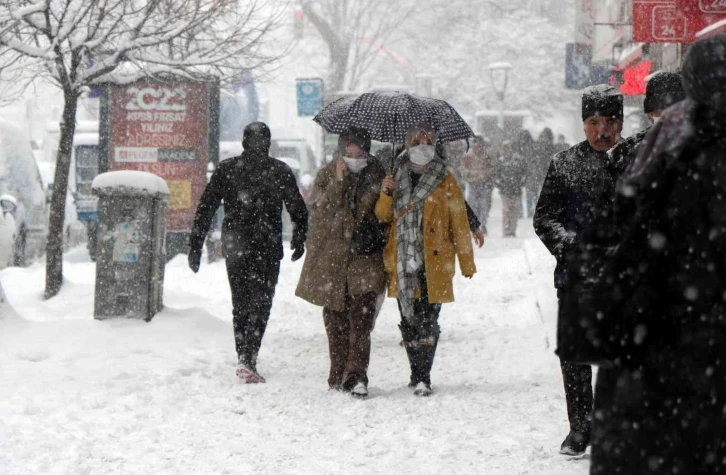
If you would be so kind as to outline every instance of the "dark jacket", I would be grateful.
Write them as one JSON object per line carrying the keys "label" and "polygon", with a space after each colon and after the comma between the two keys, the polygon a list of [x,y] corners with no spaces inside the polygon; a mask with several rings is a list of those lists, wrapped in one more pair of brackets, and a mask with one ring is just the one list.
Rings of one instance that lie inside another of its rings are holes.
{"label": "dark jacket", "polygon": [[608,208],[611,204],[615,186],[621,170],[614,166],[606,153],[595,151],[586,140],[556,155],[552,161],[540,194],[534,217],[534,227],[537,234],[557,261],[555,272],[555,288],[565,288],[568,284],[567,266],[581,238],[582,231],[598,211],[595,207]]}
{"label": "dark jacket", "polygon": [[612,257],[604,268],[596,291],[602,295],[598,309],[584,309],[586,318],[597,318],[609,325],[610,333],[603,335],[603,341],[610,339],[623,343],[615,348],[624,364],[599,372],[595,401],[591,473],[723,473],[726,454],[726,369],[723,363],[726,358],[726,194],[726,130],[722,117],[689,99],[670,108],[647,136],[636,164],[624,184],[635,188],[635,213]]}
{"label": "dark jacket", "polygon": [[523,156],[518,153],[512,153],[508,155],[500,155],[498,159],[498,163],[496,168],[497,172],[497,177],[496,184],[502,194],[509,197],[514,197],[521,196],[527,172],[527,165]]}
{"label": "dark jacket", "polygon": [[281,260],[283,256],[282,237],[282,208],[284,203],[294,225],[293,243],[304,243],[306,238],[308,213],[293,173],[289,167],[281,161],[269,157],[265,154],[252,153],[245,151],[242,155],[220,162],[202,196],[197,210],[190,240],[191,250],[201,250],[211,222],[220,203],[224,203],[225,216],[222,227],[222,240],[225,256],[253,254],[264,258]]}
{"label": "dark jacket", "polygon": [[307,253],[296,291],[297,296],[313,304],[342,313],[346,306],[346,294],[355,297],[371,292],[379,294],[385,290],[386,278],[383,262],[383,247],[379,252],[368,254],[357,254],[352,251],[352,240],[357,228],[363,225],[364,220],[379,225],[374,210],[380,191],[381,184],[386,172],[375,157],[369,157],[367,166],[358,174],[346,173],[343,182],[336,179],[336,161],[331,162],[318,172],[309,201],[311,216],[311,235],[307,244]]}

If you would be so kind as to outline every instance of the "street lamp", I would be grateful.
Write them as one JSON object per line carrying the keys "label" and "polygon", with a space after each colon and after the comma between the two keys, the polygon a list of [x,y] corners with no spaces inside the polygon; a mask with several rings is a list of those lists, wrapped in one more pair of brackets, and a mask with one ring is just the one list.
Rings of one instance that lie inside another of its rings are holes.
{"label": "street lamp", "polygon": [[488,68],[492,84],[497,94],[500,104],[499,119],[498,123],[499,127],[503,132],[504,128],[504,100],[509,78],[509,73],[512,68],[512,64],[505,62],[497,62],[495,63],[491,63]]}

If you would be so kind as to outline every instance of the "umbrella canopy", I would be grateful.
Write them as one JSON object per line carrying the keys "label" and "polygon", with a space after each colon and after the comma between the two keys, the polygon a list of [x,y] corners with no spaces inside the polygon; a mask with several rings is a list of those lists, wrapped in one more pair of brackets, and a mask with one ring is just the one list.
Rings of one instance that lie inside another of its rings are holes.
{"label": "umbrella canopy", "polygon": [[406,130],[412,125],[423,122],[429,123],[436,130],[439,142],[449,142],[473,136],[472,130],[451,105],[442,100],[432,99],[404,93],[386,93],[365,93],[356,98],[342,98],[328,105],[313,119],[330,133],[341,133],[351,126],[356,126],[366,129],[375,141],[405,143]]}

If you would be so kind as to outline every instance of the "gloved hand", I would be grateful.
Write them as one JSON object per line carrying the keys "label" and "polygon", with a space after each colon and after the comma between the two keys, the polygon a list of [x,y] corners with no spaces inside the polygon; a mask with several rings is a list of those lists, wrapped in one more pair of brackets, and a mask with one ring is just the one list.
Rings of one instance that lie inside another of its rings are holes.
{"label": "gloved hand", "polygon": [[305,251],[304,243],[298,243],[293,241],[291,244],[291,248],[293,252],[291,259],[294,262],[301,258],[303,255]]}
{"label": "gloved hand", "polygon": [[201,249],[190,249],[188,256],[188,264],[191,270],[195,273],[197,273],[200,267],[201,257],[202,254]]}

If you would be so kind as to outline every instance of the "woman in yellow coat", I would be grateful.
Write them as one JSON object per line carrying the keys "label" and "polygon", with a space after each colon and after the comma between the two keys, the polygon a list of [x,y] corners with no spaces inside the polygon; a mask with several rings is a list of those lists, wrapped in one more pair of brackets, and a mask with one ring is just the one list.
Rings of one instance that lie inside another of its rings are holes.
{"label": "woman in yellow coat", "polygon": [[409,385],[417,396],[427,396],[431,394],[430,374],[440,333],[438,319],[442,304],[454,301],[452,280],[455,272],[455,256],[458,256],[461,273],[469,279],[476,272],[464,198],[461,188],[436,149],[436,134],[429,124],[418,124],[408,130],[406,140],[406,153],[398,160],[394,177],[389,175],[383,181],[375,211],[379,221],[392,224],[384,254],[384,264],[389,280],[388,296],[397,298],[401,317],[400,328],[411,368],[411,379]]}

